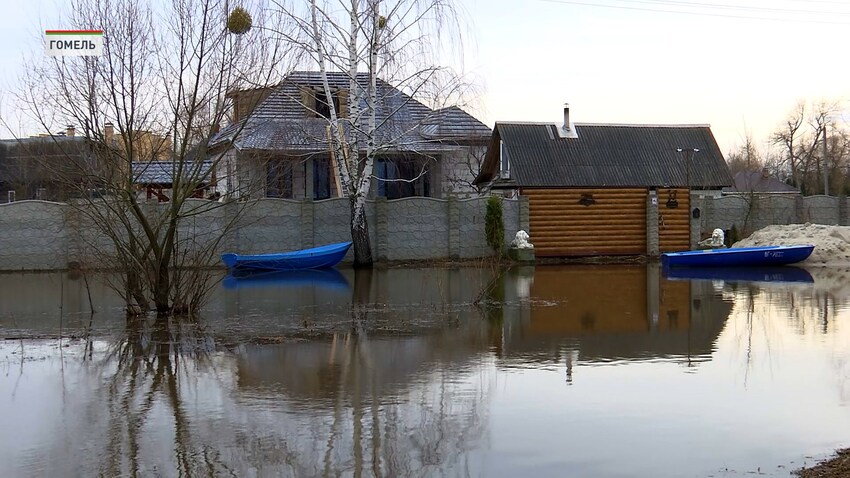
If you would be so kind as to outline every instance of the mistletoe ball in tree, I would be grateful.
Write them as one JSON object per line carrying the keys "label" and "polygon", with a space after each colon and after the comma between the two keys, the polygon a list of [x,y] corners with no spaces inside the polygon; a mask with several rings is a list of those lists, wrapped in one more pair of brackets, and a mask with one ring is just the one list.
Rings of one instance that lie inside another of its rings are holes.
{"label": "mistletoe ball in tree", "polygon": [[227,20],[227,28],[230,32],[238,35],[246,33],[252,26],[252,17],[243,7],[236,7],[229,13]]}

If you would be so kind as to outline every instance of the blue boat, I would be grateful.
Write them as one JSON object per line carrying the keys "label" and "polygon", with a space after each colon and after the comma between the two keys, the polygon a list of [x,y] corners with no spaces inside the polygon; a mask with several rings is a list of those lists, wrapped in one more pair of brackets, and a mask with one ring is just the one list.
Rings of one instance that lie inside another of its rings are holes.
{"label": "blue boat", "polygon": [[749,267],[705,267],[690,268],[684,267],[664,269],[664,275],[669,280],[702,280],[734,282],[772,282],[795,283],[813,283],[814,280],[807,270],[798,267],[785,265],[785,266]]}
{"label": "blue boat", "polygon": [[813,251],[815,245],[795,245],[791,246],[768,246],[741,248],[712,249],[667,253],[662,254],[662,266],[667,267],[705,267],[776,266],[796,263],[805,260]]}
{"label": "blue boat", "polygon": [[345,291],[350,288],[348,281],[339,270],[332,268],[322,268],[320,269],[306,269],[279,271],[235,271],[225,277],[223,283],[224,289],[269,288],[289,288],[306,287],[318,289],[327,289]]}
{"label": "blue boat", "polygon": [[241,255],[233,253],[224,253],[221,257],[226,266],[233,271],[248,271],[252,270],[267,271],[276,271],[325,268],[333,267],[343,259],[353,243],[349,241],[307,249],[283,253],[258,254],[254,255]]}

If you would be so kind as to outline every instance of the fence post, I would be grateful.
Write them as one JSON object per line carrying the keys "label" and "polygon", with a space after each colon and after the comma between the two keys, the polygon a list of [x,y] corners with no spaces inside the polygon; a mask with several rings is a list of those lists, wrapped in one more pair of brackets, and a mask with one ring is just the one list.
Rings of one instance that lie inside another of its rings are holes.
{"label": "fence post", "polygon": [[[519,229],[525,231],[530,234],[530,211],[529,200],[527,196],[519,195]],[[509,238],[513,240],[513,237]]]}
{"label": "fence post", "polygon": [[375,208],[377,220],[376,241],[376,257],[378,262],[386,262],[388,259],[388,226],[387,211],[388,203],[386,197],[377,197],[375,204]]}
{"label": "fence post", "polygon": [[448,254],[450,259],[458,259],[460,255],[460,234],[459,227],[460,217],[458,199],[453,196],[448,196],[446,204],[447,210],[448,232]]}
{"label": "fence post", "polygon": [[314,247],[315,230],[314,229],[314,203],[312,198],[301,200],[301,242],[302,248],[310,248]]}
{"label": "fence post", "polygon": [[646,218],[646,229],[647,255],[651,257],[658,257],[660,254],[658,220],[658,202],[657,191],[651,189],[647,197]]}
{"label": "fence post", "polygon": [[797,195],[795,198],[795,223],[799,224],[805,222],[804,215],[804,199],[802,195]]}

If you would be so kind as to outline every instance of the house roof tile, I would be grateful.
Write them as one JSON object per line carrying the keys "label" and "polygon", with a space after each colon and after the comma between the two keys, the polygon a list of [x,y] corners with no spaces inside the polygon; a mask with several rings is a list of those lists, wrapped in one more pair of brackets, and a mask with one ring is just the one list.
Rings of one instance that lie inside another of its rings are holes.
{"label": "house roof tile", "polygon": [[[560,137],[558,125],[542,123],[499,123],[495,127],[482,172],[476,180],[477,184],[487,183],[498,175],[499,140],[503,142],[504,149],[510,160],[512,177],[520,187],[676,187],[717,188],[732,185],[732,179],[724,159],[708,126],[700,125],[575,125],[576,137]],[[679,152],[678,147],[686,150],[699,149],[697,153]]]}
{"label": "house roof tile", "polygon": [[[238,149],[285,150],[298,151],[327,151],[327,121],[323,118],[309,118],[307,108],[301,103],[300,86],[320,88],[322,84],[319,72],[293,72],[265,99],[243,123],[235,123],[225,128],[213,139],[212,144],[219,144],[223,141],[233,141]],[[379,103],[376,113],[378,144],[394,151],[438,152],[455,148],[455,144],[460,141],[485,141],[490,137],[491,129],[458,107],[451,107],[435,111],[380,79],[377,84]],[[328,73],[329,84],[333,88],[349,88],[348,75],[339,72]],[[365,88],[368,78],[367,74],[358,74],[357,81],[361,88]],[[350,140],[354,139],[354,131],[346,127],[346,133]],[[362,149],[365,149],[365,141],[361,141]]]}

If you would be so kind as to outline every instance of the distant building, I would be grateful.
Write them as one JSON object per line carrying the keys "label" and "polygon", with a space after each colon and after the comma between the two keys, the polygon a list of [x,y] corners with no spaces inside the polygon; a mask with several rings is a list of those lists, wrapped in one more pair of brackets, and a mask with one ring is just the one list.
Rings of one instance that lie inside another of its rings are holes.
{"label": "distant building", "polygon": [[722,193],[726,195],[757,194],[782,194],[784,195],[801,193],[798,189],[781,181],[769,173],[768,168],[764,168],[760,171],[741,171],[735,174],[734,179],[734,186],[723,188]]}
{"label": "distant building", "polygon": [[76,194],[91,178],[85,173],[94,167],[94,155],[88,138],[76,136],[73,126],[66,131],[56,134],[48,134],[26,138],[0,140],[0,202],[34,199],[57,201],[63,201]]}

